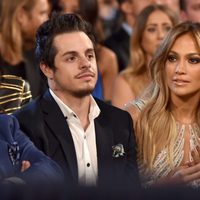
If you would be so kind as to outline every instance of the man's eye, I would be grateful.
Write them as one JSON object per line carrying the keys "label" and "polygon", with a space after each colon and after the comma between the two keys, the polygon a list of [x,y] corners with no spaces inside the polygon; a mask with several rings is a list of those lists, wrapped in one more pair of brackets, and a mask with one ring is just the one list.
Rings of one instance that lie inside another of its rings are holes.
{"label": "man's eye", "polygon": [[177,60],[176,56],[172,55],[169,55],[167,59],[169,62],[175,62]]}
{"label": "man's eye", "polygon": [[94,58],[94,55],[93,54],[89,54],[88,57],[89,59]]}
{"label": "man's eye", "polygon": [[73,57],[68,57],[66,60],[70,62],[74,61],[75,59],[74,55]]}
{"label": "man's eye", "polygon": [[195,64],[200,63],[200,58],[191,58],[187,60],[189,61],[188,62],[192,64]]}

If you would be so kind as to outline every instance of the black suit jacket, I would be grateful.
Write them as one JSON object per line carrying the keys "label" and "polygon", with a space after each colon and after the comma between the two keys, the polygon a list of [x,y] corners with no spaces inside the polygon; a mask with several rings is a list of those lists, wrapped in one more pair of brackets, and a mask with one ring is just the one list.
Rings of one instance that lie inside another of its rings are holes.
{"label": "black suit jacket", "polygon": [[118,62],[119,70],[120,71],[126,68],[128,64],[130,55],[130,38],[129,34],[125,31],[123,27],[122,26],[119,30],[114,33],[104,41],[104,45],[108,47],[109,48],[114,51],[117,57]]}
{"label": "black suit jacket", "polygon": [[[138,171],[136,161],[136,147],[135,143],[131,117],[128,113],[96,99],[96,101],[101,111],[100,115],[95,120],[95,128],[97,152],[98,170],[98,183],[108,183],[107,179],[111,181],[123,178],[125,182],[130,179],[132,183],[138,183]],[[59,107],[48,90],[44,95],[34,100],[14,114],[18,119],[22,130],[26,133],[39,149],[43,151],[49,156],[60,164],[65,174],[66,180],[72,183],[78,184],[78,170],[75,149],[71,133],[65,118]],[[124,145],[125,154],[123,157],[115,158],[111,155],[113,154],[112,146],[119,144]]]}

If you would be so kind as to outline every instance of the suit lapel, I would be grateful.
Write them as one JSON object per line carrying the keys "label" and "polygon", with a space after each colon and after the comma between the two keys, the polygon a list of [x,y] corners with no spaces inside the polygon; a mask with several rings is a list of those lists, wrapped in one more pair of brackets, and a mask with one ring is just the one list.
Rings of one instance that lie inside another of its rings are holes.
{"label": "suit lapel", "polygon": [[59,107],[48,91],[45,95],[44,100],[42,103],[42,107],[45,114],[44,117],[45,120],[52,132],[55,136],[59,142],[69,166],[70,170],[72,173],[74,180],[78,180],[78,171],[76,154],[74,145],[70,130],[69,129],[68,125]]}
{"label": "suit lapel", "polygon": [[96,141],[97,152],[98,168],[98,176],[99,182],[103,181],[101,177],[105,177],[105,173],[108,173],[108,170],[104,168],[110,166],[111,159],[112,155],[113,135],[112,130],[105,124],[109,123],[107,119],[101,116],[104,115],[101,113],[99,117],[96,120],[95,118],[95,123]]}

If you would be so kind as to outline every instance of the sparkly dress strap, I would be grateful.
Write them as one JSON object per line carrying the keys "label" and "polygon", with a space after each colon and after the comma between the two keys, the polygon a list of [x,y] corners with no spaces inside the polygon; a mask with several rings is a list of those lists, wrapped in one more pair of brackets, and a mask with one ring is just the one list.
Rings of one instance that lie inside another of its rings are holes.
{"label": "sparkly dress strap", "polygon": [[145,101],[141,99],[136,99],[132,101],[131,100],[130,104],[136,107],[137,107],[137,108],[140,112],[145,105]]}

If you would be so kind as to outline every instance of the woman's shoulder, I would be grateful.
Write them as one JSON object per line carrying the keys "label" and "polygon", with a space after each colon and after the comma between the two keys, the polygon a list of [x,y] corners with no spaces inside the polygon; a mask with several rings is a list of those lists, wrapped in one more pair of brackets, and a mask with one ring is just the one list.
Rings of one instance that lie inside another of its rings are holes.
{"label": "woman's shoulder", "polygon": [[116,76],[114,85],[116,89],[116,90],[120,90],[118,89],[121,88],[126,89],[126,92],[131,91],[132,93],[132,90],[129,82],[123,72],[123,71],[121,72]]}
{"label": "woman's shoulder", "polygon": [[101,75],[102,74],[105,72],[109,74],[111,73],[112,74],[117,74],[118,70],[118,66],[116,54],[111,50],[104,46],[100,45],[99,48],[99,50],[97,50],[98,59],[98,63],[100,68]]}
{"label": "woman's shoulder", "polygon": [[116,53],[115,55],[114,51],[103,45],[100,46],[101,51],[100,49],[101,53],[101,56],[105,56],[112,59],[116,59]]}
{"label": "woman's shoulder", "polygon": [[134,99],[136,100],[131,101],[127,104],[126,105],[124,109],[125,110],[129,112],[133,120],[133,121],[137,121],[138,118],[141,112],[141,111],[145,104],[143,100],[139,99]]}

